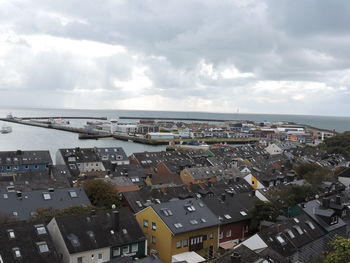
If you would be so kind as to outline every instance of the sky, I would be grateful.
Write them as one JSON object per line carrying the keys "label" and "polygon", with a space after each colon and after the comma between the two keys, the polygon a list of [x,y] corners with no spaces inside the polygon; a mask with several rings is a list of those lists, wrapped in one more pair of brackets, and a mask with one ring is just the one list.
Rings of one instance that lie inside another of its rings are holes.
{"label": "sky", "polygon": [[0,106],[28,107],[159,110],[256,113],[305,114],[350,116],[350,1],[346,0],[191,0],[71,0],[67,1],[47,0],[0,0]]}

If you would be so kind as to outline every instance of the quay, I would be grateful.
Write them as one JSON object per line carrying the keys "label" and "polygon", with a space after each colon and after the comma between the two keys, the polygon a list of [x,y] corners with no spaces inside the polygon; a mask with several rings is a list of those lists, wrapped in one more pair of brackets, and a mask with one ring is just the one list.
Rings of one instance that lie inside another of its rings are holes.
{"label": "quay", "polygon": [[[167,117],[168,118],[162,117],[136,117],[124,116],[120,116],[119,119],[123,119],[138,120],[163,120],[176,121],[174,120],[181,121],[198,121],[217,122],[223,122],[232,121],[236,121],[238,120],[234,120],[226,119],[227,120],[221,119],[215,119],[197,118],[185,118],[177,117],[179,118]],[[239,120],[242,121],[244,120]]]}
{"label": "quay", "polygon": [[67,116],[63,117],[22,117],[19,119],[26,120],[33,120],[38,119],[36,120],[47,119],[86,119],[103,120],[107,120],[107,117],[82,117],[70,116]]}

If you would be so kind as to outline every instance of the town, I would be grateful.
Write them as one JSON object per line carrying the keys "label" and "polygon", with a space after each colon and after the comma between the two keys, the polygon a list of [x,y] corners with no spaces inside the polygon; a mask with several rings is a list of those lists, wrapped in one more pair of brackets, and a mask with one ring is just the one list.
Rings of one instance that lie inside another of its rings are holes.
{"label": "town", "polygon": [[[344,134],[327,133],[311,134],[300,128],[289,126],[277,127],[262,122],[261,126],[269,128],[253,129],[251,125],[233,124],[234,134],[244,134],[245,129],[252,133],[258,132],[260,138],[255,143],[238,145],[220,144],[205,145],[189,144],[170,147],[166,151],[134,153],[128,157],[122,147],[92,148],[61,148],[55,154],[45,150],[27,151],[20,150],[0,152],[0,262],[54,262],[73,263],[98,262],[130,262],[157,263],[186,262],[190,263],[207,262],[229,263],[244,262],[320,262],[330,248],[331,244],[341,238],[348,238],[350,234],[350,161],[348,152],[330,153],[326,145]],[[211,136],[219,137],[224,131],[209,126],[205,129],[197,128]],[[150,124],[141,123],[148,135],[160,133],[159,129],[150,131]],[[171,132],[175,128],[165,123],[157,127]],[[319,141],[323,147],[310,146]]]}

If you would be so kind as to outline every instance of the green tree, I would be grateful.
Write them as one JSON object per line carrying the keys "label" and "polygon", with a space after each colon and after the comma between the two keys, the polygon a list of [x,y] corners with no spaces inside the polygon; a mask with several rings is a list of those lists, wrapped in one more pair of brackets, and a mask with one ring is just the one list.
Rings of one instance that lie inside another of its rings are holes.
{"label": "green tree", "polygon": [[251,219],[250,230],[252,231],[256,231],[260,225],[260,222],[264,220],[271,221],[275,221],[277,216],[279,215],[279,212],[276,207],[272,203],[259,200],[257,200],[254,204],[254,206],[251,212]]}
{"label": "green tree", "polygon": [[345,238],[339,235],[336,239],[330,242],[331,250],[329,254],[326,257],[323,263],[349,263],[350,261],[350,238]]}
{"label": "green tree", "polygon": [[114,205],[118,208],[120,206],[119,195],[117,191],[113,185],[104,181],[100,179],[92,179],[86,181],[83,186],[93,206],[104,209],[111,209],[112,205]]}
{"label": "green tree", "polygon": [[350,131],[346,131],[346,132],[341,133],[329,138],[325,139],[323,144],[320,145],[321,148],[326,150],[329,153],[333,153],[342,154],[348,157],[350,157]]}
{"label": "green tree", "polygon": [[306,163],[296,166],[294,169],[296,173],[300,179],[304,179],[309,183],[314,186],[319,186],[322,182],[323,181],[328,180],[332,180],[331,171],[327,168],[321,166],[317,164]]}
{"label": "green tree", "polygon": [[93,210],[97,210],[97,208],[93,206],[72,206],[61,210],[57,210],[50,207],[51,208],[43,208],[37,209],[36,214],[30,219],[33,221],[43,221],[47,223],[54,217],[56,216],[75,215],[79,215]]}

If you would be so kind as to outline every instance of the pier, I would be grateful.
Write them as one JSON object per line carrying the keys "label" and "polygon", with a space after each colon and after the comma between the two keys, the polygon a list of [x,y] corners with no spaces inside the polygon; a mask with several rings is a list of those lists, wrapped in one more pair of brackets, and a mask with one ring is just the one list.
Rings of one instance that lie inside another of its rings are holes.
{"label": "pier", "polygon": [[[228,120],[219,119],[215,119],[197,118],[180,118],[167,117],[169,118],[161,117],[136,117],[124,116],[120,116],[119,119],[123,119],[138,120],[160,120],[179,121],[195,121],[214,122],[220,122],[235,121],[239,121],[237,120],[233,120],[226,119]],[[239,120],[242,121],[244,120]]]}

